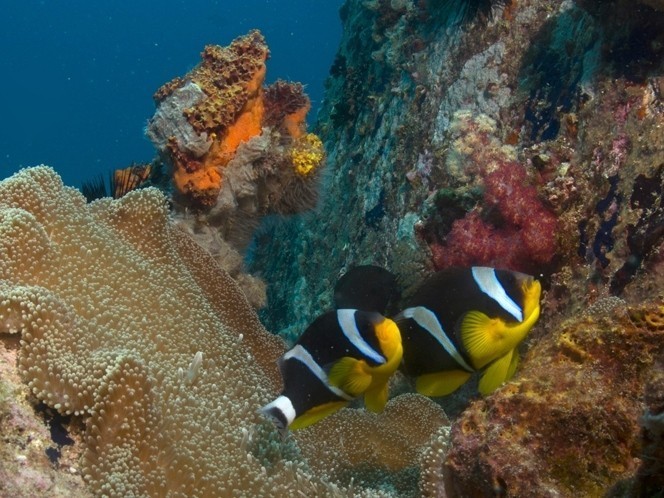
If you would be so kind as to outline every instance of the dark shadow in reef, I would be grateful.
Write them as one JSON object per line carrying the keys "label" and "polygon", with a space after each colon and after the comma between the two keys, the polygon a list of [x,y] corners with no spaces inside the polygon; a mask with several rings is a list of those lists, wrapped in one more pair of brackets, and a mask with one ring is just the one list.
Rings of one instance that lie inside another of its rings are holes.
{"label": "dark shadow in reef", "polygon": [[564,114],[577,111],[588,97],[584,92],[584,84],[598,78],[622,78],[634,84],[643,84],[647,78],[664,73],[664,13],[647,6],[624,0],[605,2],[586,0],[577,2],[578,6],[570,8],[546,22],[534,38],[531,46],[525,54],[519,74],[519,91],[526,99],[525,120],[529,128],[528,140],[535,142],[555,139],[561,126],[560,119]]}
{"label": "dark shadow in reef", "polygon": [[504,7],[510,0],[429,0],[427,3],[427,9],[431,14],[435,18],[451,14],[457,16],[457,22],[459,25],[466,24],[477,18],[488,19],[493,16],[498,8]]}
{"label": "dark shadow in reef", "polygon": [[71,420],[71,416],[63,416],[40,401],[35,407],[35,411],[43,417],[45,422],[49,428],[51,439],[54,444],[45,449],[45,453],[53,465],[57,466],[61,455],[62,446],[69,446],[74,444],[74,440],[69,435],[68,427],[70,427]]}
{"label": "dark shadow in reef", "polygon": [[601,43],[601,31],[589,14],[579,8],[571,8],[544,24],[526,53],[518,76],[520,93],[526,97],[525,114],[525,122],[528,127],[528,138],[532,143],[555,139],[560,129],[562,116],[577,109],[583,101],[583,84],[592,76],[599,61],[599,47]]}
{"label": "dark shadow in reef", "polygon": [[637,84],[643,84],[648,77],[662,74],[662,62],[664,58],[664,12],[634,0],[575,0],[579,6],[591,15],[603,32],[603,40],[601,52],[603,62],[609,69],[608,77],[620,77]]}

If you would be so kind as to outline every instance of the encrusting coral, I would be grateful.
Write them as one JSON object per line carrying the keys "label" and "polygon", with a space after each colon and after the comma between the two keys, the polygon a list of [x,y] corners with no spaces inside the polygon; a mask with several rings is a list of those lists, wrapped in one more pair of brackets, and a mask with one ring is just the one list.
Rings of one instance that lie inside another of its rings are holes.
{"label": "encrusting coral", "polygon": [[[656,462],[651,460],[657,453],[648,441],[656,441],[656,416],[662,408],[656,402],[661,393],[647,392],[654,387],[652,377],[657,362],[664,356],[664,306],[661,302],[628,307],[619,298],[598,300],[584,315],[568,320],[532,348],[515,380],[497,391],[493,396],[473,403],[453,425],[450,450],[446,462],[440,468],[451,496],[603,496],[612,489],[610,496],[622,496],[617,490],[628,488],[626,481],[634,476],[642,450],[647,452],[643,459],[644,470],[658,468]],[[644,393],[650,410],[642,420],[646,445],[642,449],[640,420],[642,414]],[[649,479],[650,490],[657,480]]]}
{"label": "encrusting coral", "polygon": [[[237,39],[227,48],[214,45],[206,46],[201,56],[203,61],[184,79],[178,78],[162,86],[155,94],[155,101],[159,104],[166,102],[165,112],[160,108],[148,126],[148,134],[161,150],[168,149],[172,160],[174,184],[181,193],[190,196],[203,205],[213,203],[221,185],[221,169],[233,156],[240,143],[260,134],[263,114],[262,86],[266,70],[265,62],[269,52],[262,35],[256,30]],[[182,126],[189,125],[193,130],[186,135],[175,136],[171,128],[178,123]],[[198,142],[205,142],[205,146],[200,152],[188,146],[189,137],[196,137]],[[180,89],[187,89],[184,101]]]}
{"label": "encrusting coral", "polygon": [[[204,47],[201,63],[183,78],[177,78],[162,86],[154,95],[159,108],[147,126],[147,134],[173,168],[173,182],[183,201],[199,208],[210,208],[216,203],[224,182],[223,171],[236,156],[241,145],[262,134],[266,127],[276,132],[279,139],[270,145],[271,162],[276,164],[292,156],[285,152],[293,141],[295,149],[306,129],[306,116],[310,108],[310,102],[301,84],[278,81],[263,89],[269,51],[262,34],[255,29],[246,35],[237,38],[227,47],[212,45]],[[324,156],[321,143],[317,148],[318,156],[307,161],[308,171],[322,164]],[[299,173],[302,167],[296,158],[291,167]],[[305,144],[313,137],[320,142],[316,135],[305,135]]]}
{"label": "encrusting coral", "polygon": [[[24,170],[0,182],[0,349],[11,343],[17,356],[18,370],[33,398],[58,413],[71,416],[85,431],[74,435],[82,455],[77,463],[68,458],[75,475],[82,475],[94,495],[114,497],[332,496],[393,496],[394,489],[406,489],[406,496],[415,492],[420,455],[437,429],[448,424],[440,407],[418,395],[401,396],[390,402],[382,415],[347,408],[319,426],[304,430],[284,442],[270,422],[262,419],[257,410],[278,391],[279,375],[275,360],[285,351],[282,341],[264,330],[236,283],[218,266],[213,258],[169,219],[166,199],[157,188],[137,189],[116,200],[107,197],[88,204],[80,192],[64,185],[53,169],[43,166]],[[28,473],[11,474],[7,489],[14,489]],[[67,489],[77,489],[75,480]]]}

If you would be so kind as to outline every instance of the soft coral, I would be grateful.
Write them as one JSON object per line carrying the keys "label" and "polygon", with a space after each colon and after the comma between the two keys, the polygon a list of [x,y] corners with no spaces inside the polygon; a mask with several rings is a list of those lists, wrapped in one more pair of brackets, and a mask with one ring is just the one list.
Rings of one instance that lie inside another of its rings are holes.
{"label": "soft coral", "polygon": [[535,271],[542,265],[550,262],[555,254],[556,217],[539,201],[536,188],[528,183],[526,171],[518,162],[511,161],[503,163],[491,172],[484,175],[484,188],[483,205],[472,210],[465,217],[454,222],[443,243],[431,243],[434,266],[438,269],[454,266],[484,265],[531,272]]}

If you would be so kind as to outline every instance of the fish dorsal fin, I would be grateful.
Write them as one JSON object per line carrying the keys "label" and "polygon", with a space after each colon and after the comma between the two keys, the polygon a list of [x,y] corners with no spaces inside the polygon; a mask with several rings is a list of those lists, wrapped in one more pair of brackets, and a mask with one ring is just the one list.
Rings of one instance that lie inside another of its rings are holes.
{"label": "fish dorsal fin", "polygon": [[516,365],[515,363],[512,368],[514,350],[508,351],[508,353],[494,361],[485,371],[479,383],[479,390],[482,395],[486,395],[492,392],[508,379],[511,371],[513,375]]}
{"label": "fish dorsal fin", "polygon": [[340,309],[349,308],[386,314],[391,307],[399,300],[400,294],[396,276],[387,270],[376,265],[363,265],[350,268],[337,282],[334,289],[334,298],[335,308]]}
{"label": "fish dorsal fin", "polygon": [[370,411],[376,413],[382,412],[387,402],[388,394],[388,383],[383,383],[377,387],[369,390],[365,393],[364,399],[365,403],[365,407]]}
{"label": "fish dorsal fin", "polygon": [[463,316],[461,323],[461,338],[464,346],[475,368],[481,368],[502,353],[501,348],[504,338],[504,324],[500,319],[492,318],[481,312],[477,311],[470,311]]}
{"label": "fish dorsal fin", "polygon": [[331,385],[340,389],[351,396],[357,397],[366,391],[370,386],[372,379],[371,374],[367,371],[365,362],[351,357],[343,357],[331,367],[328,377]]}

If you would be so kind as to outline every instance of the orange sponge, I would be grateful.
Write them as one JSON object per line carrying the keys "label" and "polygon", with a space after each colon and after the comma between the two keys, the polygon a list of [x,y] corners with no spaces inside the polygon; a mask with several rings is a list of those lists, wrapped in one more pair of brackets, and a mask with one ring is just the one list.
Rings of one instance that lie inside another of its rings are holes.
{"label": "orange sponge", "polygon": [[263,89],[269,50],[261,33],[255,30],[236,39],[227,47],[211,45],[205,47],[201,55],[202,60],[195,68],[182,78],[177,78],[159,88],[154,97],[156,102],[161,103],[185,85],[194,84],[200,89],[201,98],[194,103],[188,103],[182,106],[182,122],[177,122],[178,128],[190,127],[191,135],[207,142],[210,146],[202,155],[196,156],[192,151],[197,147],[188,147],[173,137],[168,140],[165,150],[173,167],[173,182],[179,193],[197,207],[207,208],[213,206],[222,187],[222,170],[233,159],[240,144],[260,135],[264,127],[272,127],[290,140],[304,138],[306,131],[306,116],[311,104],[301,84],[279,81]]}

